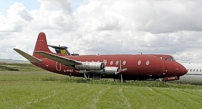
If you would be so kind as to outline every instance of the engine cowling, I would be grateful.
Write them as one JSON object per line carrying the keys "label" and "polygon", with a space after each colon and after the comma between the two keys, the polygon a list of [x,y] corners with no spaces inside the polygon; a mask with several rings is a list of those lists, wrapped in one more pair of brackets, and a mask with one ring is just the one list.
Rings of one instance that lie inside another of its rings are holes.
{"label": "engine cowling", "polygon": [[103,70],[105,68],[105,64],[102,62],[82,62],[82,65],[75,65],[75,68],[79,70]]}
{"label": "engine cowling", "polygon": [[107,75],[114,75],[119,73],[119,68],[117,67],[106,67],[102,70],[98,71],[94,71],[93,73]]}

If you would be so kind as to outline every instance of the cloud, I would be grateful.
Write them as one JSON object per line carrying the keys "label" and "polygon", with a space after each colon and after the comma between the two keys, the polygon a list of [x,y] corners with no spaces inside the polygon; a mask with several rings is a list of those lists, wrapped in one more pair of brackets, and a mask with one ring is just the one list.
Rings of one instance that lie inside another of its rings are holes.
{"label": "cloud", "polygon": [[26,9],[23,5],[24,4],[18,3],[17,2],[12,5],[10,7],[7,12],[8,12],[8,16],[11,17],[20,17],[26,21],[31,21],[32,19],[32,18]]}
{"label": "cloud", "polygon": [[0,25],[1,25],[0,30],[0,32],[18,32],[22,31],[23,27],[25,27],[26,26],[28,22],[32,20],[32,18],[26,9],[22,4],[18,3],[14,3],[13,6],[12,4],[8,10],[7,17],[2,15],[0,15],[1,20]]}
{"label": "cloud", "polygon": [[[135,54],[140,52],[144,53],[157,53],[170,54],[176,57],[177,60],[182,61],[202,61],[200,54],[202,54],[201,48],[202,38],[201,39],[202,31],[201,33],[202,23],[201,17],[202,7],[201,9],[202,2],[198,0],[193,1],[189,0],[182,1],[170,0],[154,0],[150,1],[142,0],[116,0],[118,1],[110,0],[89,0],[74,10],[70,7],[73,1],[65,0],[54,0],[50,1],[44,0],[38,0],[40,4],[40,8],[38,9],[28,11],[22,4],[18,3],[11,5],[6,16],[0,14],[0,25],[4,25],[0,27],[0,48],[4,53],[8,53],[8,55],[0,54],[1,57],[6,58],[16,58],[25,59],[19,55],[11,56],[16,53],[11,49],[14,47],[20,48],[32,54],[33,49],[38,33],[42,31],[46,33],[47,37],[48,43],[54,45],[64,45],[68,46],[70,51],[75,53],[86,54]],[[14,40],[16,43],[9,43],[9,40]]]}
{"label": "cloud", "polygon": [[60,1],[56,0],[50,0],[52,1],[44,0],[38,0],[40,3],[40,8],[43,10],[61,10],[66,14],[71,14],[72,13],[72,9],[71,9],[69,0],[58,0]]}
{"label": "cloud", "polygon": [[[137,28],[138,30],[147,31],[154,33],[176,32],[179,31],[185,30],[190,31],[201,31],[202,23],[200,19],[198,19],[202,17],[202,15],[198,13],[202,12],[201,3],[195,1],[191,1],[187,0],[186,2],[179,1],[165,0],[158,0],[154,2],[145,2],[143,3],[139,1],[133,1],[135,2],[132,10],[137,10],[133,12],[140,14],[138,16],[134,16],[139,22],[139,27]],[[144,10],[144,12],[138,13],[139,10]]]}
{"label": "cloud", "polygon": [[83,28],[87,28],[91,30],[100,30],[125,29],[127,30],[132,28],[136,30],[154,33],[154,34],[163,33],[176,32],[185,30],[190,31],[201,31],[202,23],[201,19],[202,15],[198,13],[202,12],[201,2],[195,1],[191,1],[187,0],[186,2],[179,1],[161,0],[146,1],[144,0],[139,1],[139,0],[133,1],[135,0],[123,1],[125,0],[120,0],[113,2],[110,0],[106,1],[91,1],[86,5],[82,6],[77,9],[76,16],[80,18],[78,21],[87,22],[83,24]]}

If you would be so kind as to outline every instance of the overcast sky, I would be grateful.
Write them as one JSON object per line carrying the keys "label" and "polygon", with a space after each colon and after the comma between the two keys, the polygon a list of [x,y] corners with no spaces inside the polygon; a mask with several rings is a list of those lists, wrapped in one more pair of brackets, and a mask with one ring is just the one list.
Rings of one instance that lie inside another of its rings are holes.
{"label": "overcast sky", "polygon": [[48,40],[48,44],[57,45],[64,45],[69,47],[69,51],[73,53],[86,54],[139,54],[139,52],[146,54],[157,54],[157,53],[173,55],[176,60],[180,62],[202,62],[202,0],[0,0],[0,59],[10,59],[27,60],[13,50],[13,48],[18,48],[32,55],[37,35],[41,32],[45,32]]}

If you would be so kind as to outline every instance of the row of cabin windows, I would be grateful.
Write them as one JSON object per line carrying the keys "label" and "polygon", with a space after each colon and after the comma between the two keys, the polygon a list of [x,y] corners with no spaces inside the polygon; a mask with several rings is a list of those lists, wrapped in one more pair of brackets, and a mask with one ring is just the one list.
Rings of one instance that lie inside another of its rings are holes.
{"label": "row of cabin windows", "polygon": [[[150,63],[150,61],[148,59],[145,64],[148,66]],[[141,63],[141,60],[138,60],[137,64],[140,65],[141,65],[142,61]],[[122,63],[122,65],[125,65],[126,63],[125,59]],[[119,63],[119,61],[115,61],[115,64],[118,65]],[[113,65],[113,61],[110,61],[110,65]],[[105,65],[107,62],[105,59],[104,61]]]}
{"label": "row of cabin windows", "polygon": [[[110,61],[110,65],[116,64],[114,65],[119,65],[119,62],[121,61],[116,60],[118,61],[113,62],[115,61]],[[124,60],[123,62],[122,60],[122,65],[126,65],[126,60]],[[106,64],[107,64],[107,60],[102,61]]]}
{"label": "row of cabin windows", "polygon": [[[116,60],[118,61],[113,62],[115,61],[110,61],[110,65],[116,64],[114,65],[119,65],[119,62],[121,61]],[[148,66],[150,63],[150,61],[148,60],[144,63]],[[142,61],[140,60],[138,60],[137,64],[140,65],[142,64]],[[122,65],[126,65],[126,60],[124,60],[123,62],[122,60]],[[106,64],[107,64],[107,60],[102,61]],[[87,60],[86,62],[88,62]],[[92,62],[94,62],[93,60]],[[99,60],[98,62],[100,62]]]}
{"label": "row of cabin windows", "polygon": [[193,71],[193,72],[197,71],[195,72],[201,72],[202,70],[200,69],[186,69],[191,72]]}
{"label": "row of cabin windows", "polygon": [[[113,62],[115,61],[110,61],[110,65],[116,64],[114,65],[119,65],[119,62],[121,61],[116,60],[118,61]],[[122,60],[122,65],[126,65],[126,60],[124,60],[123,62]],[[107,64],[107,60],[102,61],[106,64]],[[88,62],[90,61],[85,61]],[[101,61],[96,61],[99,62]],[[93,60],[92,62],[94,62]],[[81,61],[80,60],[80,62],[81,62]]]}

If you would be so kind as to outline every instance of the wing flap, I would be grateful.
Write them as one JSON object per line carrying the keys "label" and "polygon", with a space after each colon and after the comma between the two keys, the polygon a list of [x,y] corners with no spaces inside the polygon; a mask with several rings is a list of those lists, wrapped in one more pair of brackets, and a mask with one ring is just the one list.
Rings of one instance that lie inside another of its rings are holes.
{"label": "wing flap", "polygon": [[74,60],[61,56],[56,55],[51,53],[49,53],[42,51],[38,51],[34,52],[44,57],[58,62],[68,66],[76,65],[80,65],[83,64],[79,62],[75,60]]}
{"label": "wing flap", "polygon": [[43,61],[35,57],[30,55],[19,49],[15,48],[14,49],[14,50],[24,57],[31,62],[35,63],[39,63]]}

